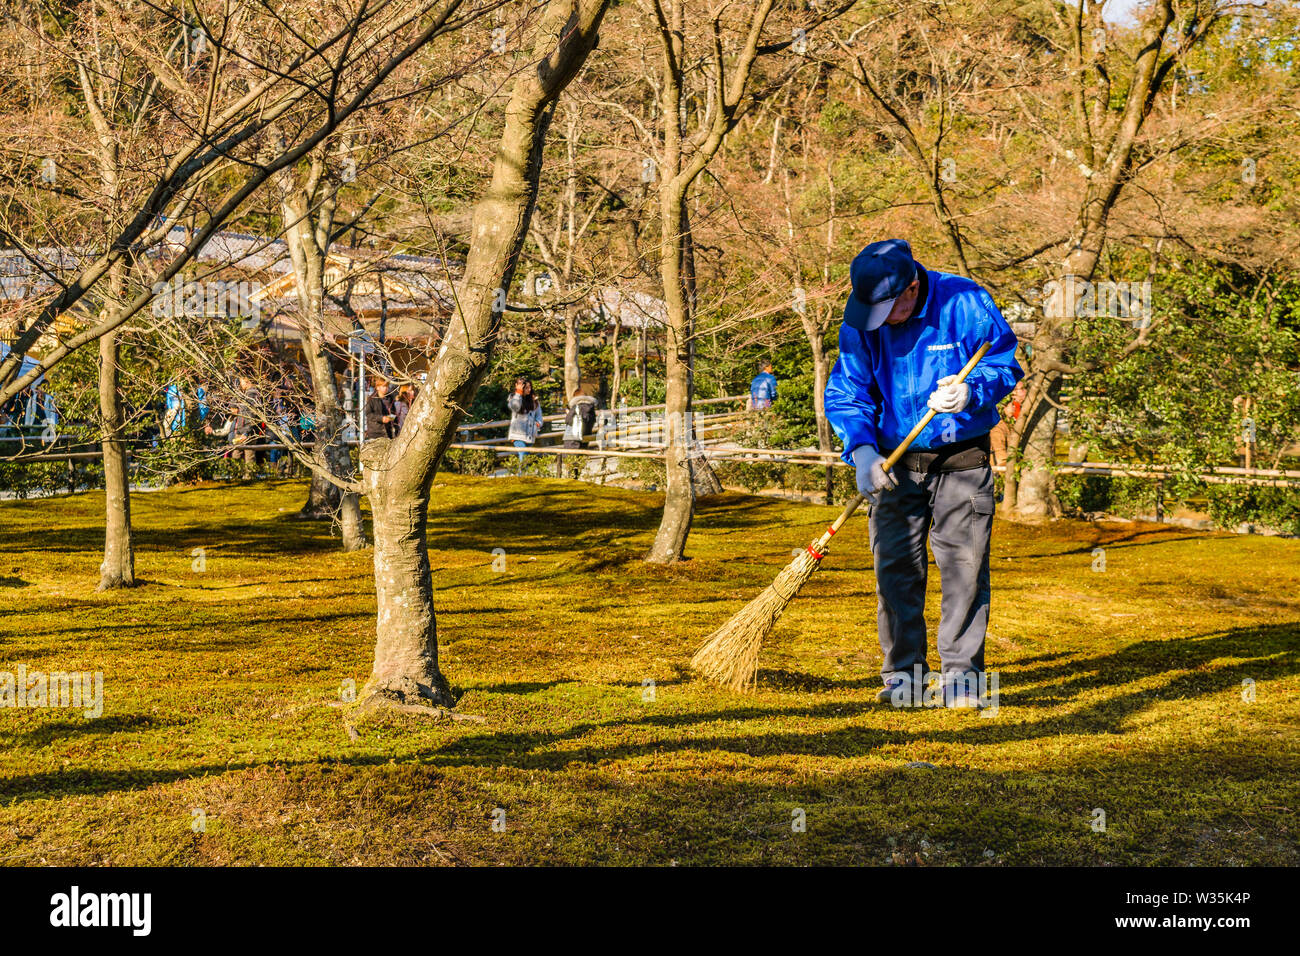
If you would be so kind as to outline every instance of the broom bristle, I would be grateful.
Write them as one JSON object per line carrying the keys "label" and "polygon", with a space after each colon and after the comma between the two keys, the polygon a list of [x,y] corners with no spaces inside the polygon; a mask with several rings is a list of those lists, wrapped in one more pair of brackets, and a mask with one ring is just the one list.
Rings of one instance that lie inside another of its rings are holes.
{"label": "broom bristle", "polygon": [[785,609],[819,566],[821,560],[805,549],[786,566],[773,582],[721,627],[711,634],[692,657],[691,666],[697,673],[730,689],[740,691],[751,689],[756,685],[759,654],[763,640],[769,635]]}

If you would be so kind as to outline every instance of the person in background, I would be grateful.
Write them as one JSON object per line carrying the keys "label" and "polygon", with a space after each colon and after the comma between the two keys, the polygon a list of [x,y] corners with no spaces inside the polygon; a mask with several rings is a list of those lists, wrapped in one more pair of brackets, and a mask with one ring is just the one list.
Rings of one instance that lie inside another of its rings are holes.
{"label": "person in background", "polygon": [[250,379],[241,376],[239,380],[240,400],[234,406],[225,424],[216,430],[209,424],[204,427],[205,434],[221,437],[230,436],[234,447],[232,457],[243,462],[244,469],[249,476],[254,475],[263,453],[249,446],[256,444],[260,435],[256,416],[261,396]]}
{"label": "person in background", "polygon": [[1002,408],[1003,412],[989,434],[994,467],[1002,467],[1006,464],[1010,431],[1007,422],[1007,415],[1012,423],[1019,419],[1027,392],[1023,382],[1018,382]]}
{"label": "person in background", "polygon": [[367,399],[365,407],[365,442],[380,438],[392,438],[396,435],[395,425],[397,417],[396,405],[387,380],[381,377],[375,380],[374,388]]}
{"label": "person in background", "polygon": [[0,426],[9,427],[13,427],[19,423],[18,415],[21,405],[22,397],[24,393],[20,392],[2,405],[0,405]]}
{"label": "person in background", "polygon": [[164,439],[171,438],[186,427],[186,417],[184,386],[184,372],[167,385],[164,394],[165,411],[162,422],[161,433]]}
{"label": "person in background", "polygon": [[315,421],[312,413],[305,409],[300,410],[298,421],[298,441],[305,443],[311,443],[315,441]]}
{"label": "person in background", "polygon": [[201,384],[196,386],[194,392],[197,414],[199,422],[206,422],[209,411],[209,407],[207,403],[207,389]]}
{"label": "person in background", "polygon": [[[343,419],[341,423],[342,438],[344,442],[351,446],[360,444],[358,389],[356,380],[348,375],[343,377],[341,392],[343,399]],[[313,419],[312,433],[316,432],[315,423]]]}
{"label": "person in background", "polygon": [[402,386],[399,390],[395,404],[396,412],[394,435],[399,434],[416,396],[414,385],[408,383]]}
{"label": "person in background", "polygon": [[777,395],[777,380],[773,373],[773,366],[771,360],[764,360],[761,365],[761,371],[752,380],[750,384],[750,394],[747,408],[751,410],[764,410],[770,408]]}
{"label": "person in background", "polygon": [[[280,444],[283,437],[293,441],[295,430],[296,415],[291,407],[290,396],[292,386],[287,372],[282,372],[280,380],[273,393],[272,404],[278,434],[272,433],[269,437],[272,443]],[[277,477],[289,477],[295,468],[295,462],[288,449],[277,448],[269,451],[269,461],[274,465]]]}
{"label": "person in background", "polygon": [[51,433],[57,432],[57,427],[60,420],[54,395],[43,387],[37,387],[37,394],[40,400],[44,423],[46,430]]}
{"label": "person in background", "polygon": [[[511,415],[507,438],[516,448],[523,448],[534,444],[541,428],[543,416],[540,405],[536,399],[531,381],[523,376],[515,380],[514,389],[508,397],[507,402]],[[521,451],[518,455],[520,471],[522,472],[525,453]]]}
{"label": "person in background", "polygon": [[[582,447],[585,439],[594,433],[597,419],[598,400],[585,385],[580,384],[575,390],[565,417],[565,427],[562,444],[565,449],[577,449]],[[581,467],[581,458],[573,470],[575,479]]]}

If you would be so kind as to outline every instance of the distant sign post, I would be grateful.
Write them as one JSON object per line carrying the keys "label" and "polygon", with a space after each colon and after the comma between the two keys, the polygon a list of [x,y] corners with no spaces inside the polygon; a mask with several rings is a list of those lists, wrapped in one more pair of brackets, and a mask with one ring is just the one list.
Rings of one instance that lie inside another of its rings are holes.
{"label": "distant sign post", "polygon": [[357,356],[359,371],[357,378],[358,411],[359,427],[358,442],[364,442],[366,424],[365,415],[366,395],[365,388],[366,366],[366,356],[375,353],[375,342],[370,333],[364,329],[357,329],[348,333],[348,348],[350,353]]}
{"label": "distant sign post", "polygon": [[374,353],[376,347],[373,337],[366,329],[358,329],[348,332],[349,352],[362,356]]}

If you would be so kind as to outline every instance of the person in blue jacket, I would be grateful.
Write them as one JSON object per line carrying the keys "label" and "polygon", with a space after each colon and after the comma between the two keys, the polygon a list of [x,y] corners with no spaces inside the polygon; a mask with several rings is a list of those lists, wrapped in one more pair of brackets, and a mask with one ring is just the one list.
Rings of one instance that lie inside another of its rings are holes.
{"label": "person in blue jacket", "polygon": [[762,363],[760,373],[751,380],[749,406],[750,410],[764,410],[770,408],[777,395],[777,380],[773,373],[773,366],[771,360],[766,360]]}
{"label": "person in blue jacket", "polygon": [[[941,615],[936,637],[941,666],[938,678],[946,706],[978,708],[984,680],[984,648],[990,602],[989,553],[995,495],[988,433],[998,419],[997,404],[1024,374],[1015,357],[1017,339],[988,293],[971,279],[924,268],[904,240],[894,239],[868,244],[850,265],[851,290],[839,334],[839,356],[825,388],[825,414],[843,445],[843,459],[856,467],[858,491],[871,499],[870,538],[878,590],[877,620],[884,685],[876,699],[899,706],[918,706],[933,675],[927,664],[927,635],[924,617],[927,576],[926,536],[941,574]],[[884,461],[929,409],[938,412],[892,470],[884,469]],[[992,347],[963,383],[954,382],[957,373],[985,341]]]}
{"label": "person in blue jacket", "polygon": [[165,409],[161,430],[163,438],[169,438],[184,429],[186,422],[186,413],[181,381],[173,380],[166,387],[164,395]]}

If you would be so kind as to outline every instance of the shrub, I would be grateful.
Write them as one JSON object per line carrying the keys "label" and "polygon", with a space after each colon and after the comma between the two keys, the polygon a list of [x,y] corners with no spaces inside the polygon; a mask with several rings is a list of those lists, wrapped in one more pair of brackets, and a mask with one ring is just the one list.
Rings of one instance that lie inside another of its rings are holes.
{"label": "shrub", "polygon": [[498,466],[497,459],[497,452],[477,449],[448,449],[443,456],[441,467],[456,474],[484,476],[494,473]]}
{"label": "shrub", "polygon": [[656,488],[662,489],[666,482],[666,471],[662,460],[657,458],[617,458],[618,468],[620,476],[639,482],[647,487],[652,485]]}
{"label": "shrub", "polygon": [[1157,482],[1148,479],[1099,475],[1057,474],[1056,493],[1065,513],[1071,515],[1104,512],[1124,517],[1153,512],[1156,506]]}
{"label": "shrub", "polygon": [[99,462],[90,459],[82,461],[0,462],[0,490],[8,492],[21,499],[37,496],[65,494],[73,489],[102,488],[104,484],[103,468]]}
{"label": "shrub", "polygon": [[1215,523],[1221,527],[1233,529],[1243,523],[1255,524],[1276,529],[1286,534],[1300,535],[1300,490],[1265,486],[1209,485],[1205,491],[1209,504],[1208,510]]}

